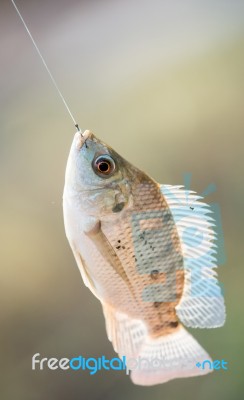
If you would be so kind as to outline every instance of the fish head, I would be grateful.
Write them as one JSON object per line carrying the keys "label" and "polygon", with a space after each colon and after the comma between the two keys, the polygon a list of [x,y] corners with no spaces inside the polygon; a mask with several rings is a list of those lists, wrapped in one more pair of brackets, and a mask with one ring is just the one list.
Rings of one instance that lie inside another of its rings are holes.
{"label": "fish head", "polygon": [[64,196],[74,197],[79,198],[79,207],[90,214],[99,217],[116,214],[130,206],[132,201],[131,194],[131,185],[136,177],[136,169],[109,146],[100,140],[90,131],[86,129],[85,133],[77,132],[74,137],[69,156],[66,171]]}

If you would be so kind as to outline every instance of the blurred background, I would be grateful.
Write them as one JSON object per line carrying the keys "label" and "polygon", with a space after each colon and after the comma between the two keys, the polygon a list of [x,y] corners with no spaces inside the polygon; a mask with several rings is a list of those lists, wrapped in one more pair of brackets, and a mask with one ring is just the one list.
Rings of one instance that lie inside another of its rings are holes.
{"label": "blurred background", "polygon": [[175,399],[201,400],[206,399],[238,400],[243,397],[244,386],[243,291],[243,228],[244,64],[244,2],[240,0],[174,0],[79,0],[15,0],[26,21],[81,128],[89,128],[126,158],[161,183],[183,184],[185,173],[192,173],[191,188],[202,193],[210,183],[216,184],[217,191],[206,196],[207,203],[218,202],[221,210],[227,260],[219,269],[219,277],[224,286],[227,309],[227,321],[224,327],[211,330],[190,330],[215,359],[225,359],[229,364],[229,371],[218,371],[204,377],[175,380],[165,384],[149,388],[134,386],[124,372],[103,371],[91,377],[88,371],[31,371],[32,354],[41,353],[42,357],[106,356],[111,359],[115,354],[107,338],[100,304],[84,285],[64,233],[62,210],[62,195],[66,162],[75,128],[35,51],[10,1],[0,1],[0,98],[1,256],[1,314],[0,318],[1,368],[1,400],[80,399]]}

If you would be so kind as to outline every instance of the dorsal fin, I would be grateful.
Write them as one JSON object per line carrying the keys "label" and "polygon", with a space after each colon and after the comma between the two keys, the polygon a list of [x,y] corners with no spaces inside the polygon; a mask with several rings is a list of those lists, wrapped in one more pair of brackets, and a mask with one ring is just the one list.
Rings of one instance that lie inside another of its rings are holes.
{"label": "dorsal fin", "polygon": [[217,274],[215,270],[216,266],[216,234],[214,230],[214,220],[208,215],[212,212],[207,204],[199,201],[201,197],[179,186],[162,185],[161,190],[166,199],[171,211],[180,237],[184,261],[185,280],[182,298],[176,308],[177,314],[180,320],[187,326],[192,327],[209,328],[221,326],[225,323],[225,308],[224,301],[217,278]]}

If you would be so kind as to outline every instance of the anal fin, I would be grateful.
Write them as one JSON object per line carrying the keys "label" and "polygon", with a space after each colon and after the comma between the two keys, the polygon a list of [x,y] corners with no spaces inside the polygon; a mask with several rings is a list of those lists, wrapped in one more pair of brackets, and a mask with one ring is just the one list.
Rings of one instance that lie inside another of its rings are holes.
{"label": "anal fin", "polygon": [[124,356],[129,357],[135,357],[138,353],[146,337],[147,333],[147,329],[145,325],[142,320],[131,319],[130,317],[123,313],[116,311],[113,307],[106,303],[102,303],[106,324],[106,329],[109,340],[112,342],[114,349],[119,355],[120,357]]}

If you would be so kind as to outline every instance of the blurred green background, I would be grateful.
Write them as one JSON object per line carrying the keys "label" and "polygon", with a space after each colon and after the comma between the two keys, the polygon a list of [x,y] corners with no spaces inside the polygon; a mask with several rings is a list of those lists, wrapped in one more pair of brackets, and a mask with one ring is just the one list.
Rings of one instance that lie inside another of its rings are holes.
{"label": "blurred green background", "polygon": [[31,356],[39,351],[42,357],[115,356],[110,343],[107,339],[100,304],[83,284],[64,233],[62,210],[62,194],[67,156],[75,129],[47,75],[10,1],[0,1],[0,96],[1,116],[0,120],[1,232],[1,283],[0,298],[2,311],[0,316],[1,370],[1,400],[82,399],[163,399],[167,400],[242,399],[244,390],[243,309],[243,228],[244,66],[244,2],[236,0],[177,1],[143,0],[92,0],[88,1],[62,0],[38,1],[16,0],[25,19],[81,128],[89,128],[126,158],[163,184],[183,184],[183,173],[192,173],[191,188],[201,193],[211,182],[216,184],[218,190],[205,198],[207,202],[217,202],[221,207],[227,262],[219,268],[219,276],[224,285],[227,310],[227,321],[224,327],[216,330],[192,330],[193,334],[215,359],[225,359],[229,364],[229,371],[218,371],[204,377],[171,381],[163,385],[147,388],[134,386],[123,372],[102,372],[91,377],[87,371],[31,371]]}

